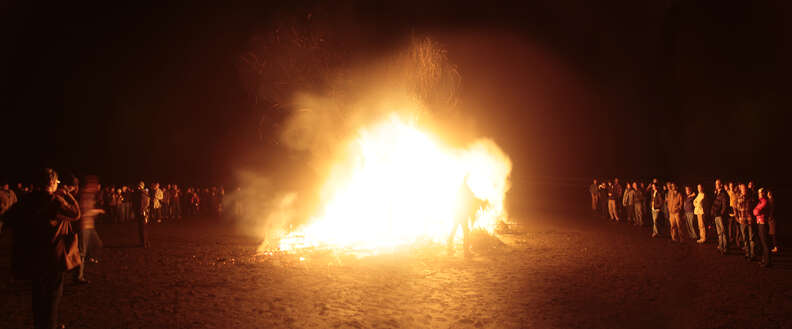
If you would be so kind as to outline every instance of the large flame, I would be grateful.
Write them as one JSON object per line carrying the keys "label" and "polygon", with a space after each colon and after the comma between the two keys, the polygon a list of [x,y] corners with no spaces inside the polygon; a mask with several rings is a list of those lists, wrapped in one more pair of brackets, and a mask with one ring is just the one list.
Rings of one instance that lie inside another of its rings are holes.
{"label": "large flame", "polygon": [[[280,250],[287,251],[308,247],[348,248],[356,250],[382,251],[424,240],[442,242],[448,240],[455,218],[471,216],[472,228],[482,229],[492,233],[498,221],[507,219],[504,202],[512,161],[489,139],[480,139],[463,149],[445,147],[414,123],[406,121],[394,114],[384,121],[361,129],[349,143],[331,168],[329,177],[321,190],[319,212],[305,225],[282,237],[278,245]],[[460,197],[460,189],[469,188],[476,198],[484,201],[473,215],[461,209],[471,209]]]}

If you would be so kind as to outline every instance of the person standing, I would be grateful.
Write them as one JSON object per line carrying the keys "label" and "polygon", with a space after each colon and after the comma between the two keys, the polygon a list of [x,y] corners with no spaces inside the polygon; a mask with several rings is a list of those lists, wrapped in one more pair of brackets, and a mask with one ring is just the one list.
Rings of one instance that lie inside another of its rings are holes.
{"label": "person standing", "polygon": [[743,238],[743,249],[745,253],[745,257],[746,261],[752,261],[755,256],[754,230],[752,226],[752,213],[751,202],[749,192],[745,184],[739,184],[740,193],[736,202],[737,210],[737,220],[740,225],[741,235]]}
{"label": "person standing", "polygon": [[718,236],[718,249],[722,255],[726,255],[728,247],[727,233],[724,220],[728,214],[728,210],[729,198],[723,187],[721,180],[717,179],[715,182],[715,188],[713,200],[710,210],[710,214],[714,219],[716,227],[716,231]]}
{"label": "person standing", "polygon": [[[634,223],[634,208],[634,192],[630,183],[628,182],[625,186],[624,192],[622,200],[622,205],[625,210],[624,214],[626,218],[629,223]],[[626,211],[629,209],[631,211]]]}
{"label": "person standing", "polygon": [[658,218],[663,207],[664,201],[662,193],[659,189],[658,184],[652,184],[652,191],[650,204],[651,208],[653,225],[652,228],[653,231],[651,235],[653,238],[659,236],[658,223]]}
{"label": "person standing", "polygon": [[609,211],[608,210],[608,188],[604,181],[599,186],[598,190],[599,194],[598,196],[600,215],[603,218],[608,218]]}
{"label": "person standing", "polygon": [[729,219],[728,238],[730,243],[735,243],[738,245],[740,245],[739,233],[738,226],[736,219],[736,212],[735,214],[737,196],[738,194],[734,182],[729,182],[726,187],[726,191],[728,195],[729,199],[729,204],[730,208]]}
{"label": "person standing", "polygon": [[470,235],[469,224],[475,214],[476,210],[480,208],[480,203],[468,186],[468,176],[466,176],[459,189],[458,200],[458,207],[457,212],[455,215],[453,226],[448,239],[447,250],[449,256],[454,254],[454,239],[458,228],[461,227],[463,234],[463,248],[465,257],[471,257]]}
{"label": "person standing", "polygon": [[775,253],[779,253],[779,250],[776,238],[776,229],[775,206],[775,200],[773,194],[771,190],[767,190],[766,195],[767,193],[768,207],[768,229],[773,248],[772,248],[771,252]]}
{"label": "person standing", "polygon": [[609,215],[611,220],[617,222],[620,220],[619,217],[617,205],[617,201],[621,195],[621,189],[616,180],[610,187],[608,191],[608,207]]}
{"label": "person standing", "polygon": [[682,242],[682,237],[680,233],[680,228],[682,205],[683,203],[681,194],[677,190],[676,184],[672,183],[670,186],[669,195],[667,200],[669,216],[670,234],[672,241],[678,242]]}
{"label": "person standing", "polygon": [[79,265],[80,259],[71,223],[80,217],[79,205],[72,195],[69,187],[58,188],[58,174],[53,169],[44,169],[37,177],[37,189],[29,193],[8,215],[9,223],[14,229],[12,260],[12,270],[17,279],[32,279],[32,308],[35,328],[56,328],[60,301],[63,293],[64,273]]}
{"label": "person standing", "polygon": [[643,205],[645,197],[644,194],[643,189],[640,189],[637,182],[633,182],[634,200],[633,204],[635,220],[635,226],[644,226],[643,219],[644,208]]}
{"label": "person standing", "polygon": [[148,229],[147,227],[149,219],[149,214],[150,198],[145,188],[145,184],[142,180],[138,185],[138,188],[133,195],[133,206],[138,224],[138,230],[140,242],[140,247],[149,248]]}
{"label": "person standing", "polygon": [[758,229],[758,234],[762,248],[762,254],[760,264],[760,266],[765,267],[770,266],[770,259],[768,243],[767,224],[767,211],[768,202],[763,188],[759,188],[757,192],[758,201],[756,206],[753,210],[753,213],[756,218],[756,222]]}
{"label": "person standing", "polygon": [[685,186],[685,193],[684,208],[686,219],[688,235],[691,240],[698,240],[696,233],[696,227],[694,209],[694,201],[696,197],[696,193],[693,192],[690,186]]}
{"label": "person standing", "polygon": [[704,207],[704,203],[705,195],[703,187],[700,183],[697,186],[698,193],[694,201],[694,213],[698,219],[699,233],[699,238],[696,243],[702,244],[706,242],[706,227],[704,221],[704,214],[705,216]]}
{"label": "person standing", "polygon": [[591,199],[591,204],[592,212],[596,213],[597,209],[598,197],[598,186],[597,181],[598,180],[594,179],[592,184],[589,187],[589,191]]}

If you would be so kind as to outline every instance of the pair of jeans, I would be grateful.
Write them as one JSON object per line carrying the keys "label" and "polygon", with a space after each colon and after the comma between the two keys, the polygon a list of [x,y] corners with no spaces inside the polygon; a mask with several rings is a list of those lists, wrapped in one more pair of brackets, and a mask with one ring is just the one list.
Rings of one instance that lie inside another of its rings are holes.
{"label": "pair of jeans", "polygon": [[755,230],[752,223],[749,223],[747,219],[743,219],[743,223],[740,224],[741,234],[743,238],[743,248],[745,252],[745,257],[750,258],[755,258],[755,240],[754,242],[755,234]]}
{"label": "pair of jeans", "polygon": [[762,248],[761,263],[765,265],[770,265],[770,259],[768,235],[768,229],[767,224],[757,224],[758,228],[758,233],[760,241]]}
{"label": "pair of jeans", "polygon": [[658,209],[652,209],[652,219],[653,223],[652,227],[653,231],[653,236],[658,235],[659,235],[658,224],[658,218],[660,214],[660,210]]}
{"label": "pair of jeans", "polygon": [[686,219],[688,231],[689,238],[694,240],[698,239],[696,233],[695,215],[693,213],[687,212],[686,213]]}
{"label": "pair of jeans", "polygon": [[644,226],[643,219],[643,205],[639,202],[638,202],[634,204],[634,211],[635,221],[636,225]]}
{"label": "pair of jeans", "polygon": [[32,302],[34,325],[35,329],[52,329],[56,328],[58,316],[58,310],[63,291],[63,272],[58,271],[54,272],[44,271],[32,279]]}
{"label": "pair of jeans", "polygon": [[722,215],[714,218],[714,220],[716,225],[716,229],[718,237],[718,249],[722,251],[722,252],[726,252],[728,247],[728,240],[727,235],[726,228],[724,224]]}
{"label": "pair of jeans", "polygon": [[672,241],[677,241],[681,242],[682,240],[680,225],[680,219],[681,215],[678,211],[677,213],[669,213],[670,234]]}
{"label": "pair of jeans", "polygon": [[616,204],[616,200],[608,200],[608,208],[611,221],[612,220],[619,220],[618,212]]}

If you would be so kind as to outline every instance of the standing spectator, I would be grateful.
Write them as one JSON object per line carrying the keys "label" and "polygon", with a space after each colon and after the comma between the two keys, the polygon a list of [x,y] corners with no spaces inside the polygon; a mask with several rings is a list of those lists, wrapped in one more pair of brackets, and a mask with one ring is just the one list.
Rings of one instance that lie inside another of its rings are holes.
{"label": "standing spectator", "polygon": [[138,229],[140,244],[143,248],[149,248],[149,243],[147,227],[149,219],[149,214],[150,198],[145,188],[145,184],[142,180],[138,185],[138,189],[133,195],[133,199],[134,210],[136,213],[136,218],[138,222]]}
{"label": "standing spectator", "polygon": [[173,189],[171,195],[172,201],[171,199],[171,204],[173,208],[173,218],[180,220],[182,217],[182,209],[181,205],[182,201],[182,193],[178,185],[174,184]]}
{"label": "standing spectator", "polygon": [[32,279],[32,300],[34,324],[35,328],[57,328],[58,309],[63,290],[64,273],[78,266],[80,261],[78,249],[69,248],[74,246],[72,222],[80,217],[79,205],[73,197],[69,188],[58,188],[58,177],[56,172],[51,169],[46,169],[38,176],[38,189],[27,195],[18,206],[9,215],[9,225],[14,226],[14,231],[12,263],[14,275],[19,279]]}
{"label": "standing spectator", "polygon": [[162,218],[162,201],[164,198],[164,194],[158,182],[153,184],[152,199],[152,203],[153,201],[152,208],[153,208],[152,215],[152,220],[157,222],[161,222]]}
{"label": "standing spectator", "polygon": [[168,183],[162,190],[163,197],[162,202],[162,213],[163,211],[162,217],[166,220],[170,220],[172,217],[171,205],[170,203],[171,201],[172,185]]}
{"label": "standing spectator", "polygon": [[645,196],[642,186],[640,189],[637,182],[633,182],[632,187],[633,187],[634,195],[633,209],[635,218],[635,226],[644,226],[643,219],[644,207],[643,207]]}
{"label": "standing spectator", "polygon": [[697,194],[693,192],[691,186],[685,186],[685,192],[684,209],[686,218],[688,235],[691,240],[697,240],[695,218],[694,209],[695,211],[694,202]]}
{"label": "standing spectator", "polygon": [[193,189],[191,194],[192,194],[190,198],[191,210],[191,214],[194,218],[195,217],[199,215],[200,211],[201,198],[200,198],[198,193],[198,189]]}
{"label": "standing spectator", "polygon": [[718,249],[722,255],[726,255],[728,247],[728,240],[726,234],[726,228],[724,225],[724,219],[728,214],[728,210],[729,198],[723,187],[721,180],[717,179],[715,182],[715,190],[712,204],[710,210],[710,214],[714,219],[716,227],[716,231],[718,236]]}
{"label": "standing spectator", "polygon": [[762,255],[760,263],[760,266],[765,267],[770,266],[770,260],[768,243],[767,224],[766,218],[767,216],[767,207],[768,203],[763,188],[759,188],[757,193],[758,201],[756,207],[753,209],[753,213],[756,219],[760,241],[762,248]]}
{"label": "standing spectator", "polygon": [[768,218],[768,226],[770,238],[773,247],[771,251],[778,254],[779,250],[776,238],[776,229],[775,206],[775,202],[773,194],[771,190],[767,190],[768,209],[767,213],[768,215],[767,220]]}
{"label": "standing spectator", "polygon": [[680,233],[680,219],[682,208],[683,203],[681,194],[677,190],[676,184],[671,183],[667,201],[669,214],[670,234],[672,241],[678,242],[682,242],[682,237]]}
{"label": "standing spectator", "polygon": [[617,222],[619,221],[619,217],[617,205],[617,201],[621,195],[621,191],[617,184],[613,183],[610,187],[608,191],[608,208],[610,220]]}
{"label": "standing spectator", "polygon": [[745,253],[745,257],[746,261],[752,261],[755,256],[754,228],[752,226],[752,211],[749,192],[745,184],[739,184],[740,193],[736,202],[737,210],[737,218],[740,225],[741,234],[743,238],[743,249]]}
{"label": "standing spectator", "polygon": [[627,221],[634,224],[634,204],[635,194],[632,188],[631,184],[627,183],[625,186],[624,192],[622,200],[622,205],[625,210],[624,212],[626,217]]}
{"label": "standing spectator", "polygon": [[699,233],[699,238],[696,243],[702,244],[706,242],[706,228],[704,220],[705,211],[704,210],[704,203],[705,195],[703,187],[700,183],[697,186],[698,193],[694,201],[694,213],[698,219]]}
{"label": "standing spectator", "polygon": [[657,184],[652,184],[651,205],[653,228],[652,238],[659,236],[658,223],[658,218],[664,203],[663,195],[659,188]]}
{"label": "standing spectator", "polygon": [[730,243],[735,243],[740,246],[739,232],[738,227],[736,220],[736,216],[735,212],[736,208],[736,202],[738,194],[735,186],[733,181],[727,184],[726,190],[729,197],[729,204],[730,208],[729,221],[728,235]]}
{"label": "standing spectator", "polygon": [[592,212],[596,213],[598,201],[598,186],[597,181],[598,180],[594,179],[592,184],[589,187],[589,191],[591,198],[591,204]]}
{"label": "standing spectator", "polygon": [[598,197],[600,214],[602,218],[608,218],[608,190],[607,186],[605,182],[602,182],[599,187],[598,189],[599,193]]}
{"label": "standing spectator", "polygon": [[102,242],[95,229],[95,217],[105,212],[96,206],[96,196],[100,191],[98,189],[99,185],[96,176],[87,176],[83,187],[80,193],[79,203],[82,216],[80,220],[81,229],[79,234],[81,263],[77,272],[75,272],[75,282],[84,284],[90,282],[84,277],[87,257],[95,258],[94,247],[101,248]]}

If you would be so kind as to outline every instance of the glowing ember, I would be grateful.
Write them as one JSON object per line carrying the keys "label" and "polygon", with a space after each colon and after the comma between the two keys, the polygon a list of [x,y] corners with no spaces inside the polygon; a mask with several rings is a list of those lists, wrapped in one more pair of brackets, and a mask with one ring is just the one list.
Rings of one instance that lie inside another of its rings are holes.
{"label": "glowing ember", "polygon": [[[465,206],[459,200],[460,191],[468,175],[467,184],[476,197],[488,202],[476,214],[471,228],[482,229],[492,233],[498,221],[507,219],[504,202],[511,166],[509,158],[490,140],[478,140],[464,150],[444,147],[413,124],[402,120],[398,115],[392,115],[389,120],[361,129],[333,167],[320,195],[321,211],[305,225],[282,237],[278,245],[281,252],[305,248],[339,248],[376,253],[421,241],[446,242],[454,219]],[[266,249],[270,245],[265,242],[261,249]]]}

